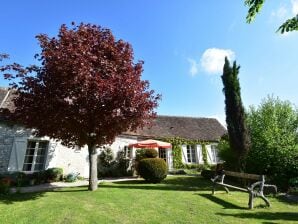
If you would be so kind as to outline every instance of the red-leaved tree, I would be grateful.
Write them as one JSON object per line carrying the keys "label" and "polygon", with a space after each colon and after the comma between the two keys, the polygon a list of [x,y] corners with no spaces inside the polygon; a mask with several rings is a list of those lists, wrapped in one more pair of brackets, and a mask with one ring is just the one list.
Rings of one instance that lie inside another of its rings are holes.
{"label": "red-leaved tree", "polygon": [[14,102],[15,108],[10,118],[28,128],[34,129],[37,136],[47,136],[60,141],[65,145],[70,147],[87,145],[89,153],[89,190],[97,190],[97,155],[96,148],[112,142],[116,136],[127,130],[134,130],[147,124],[155,115],[154,109],[157,107],[160,96],[149,89],[149,82],[141,80],[143,61],[134,62],[133,51],[130,44],[121,40],[116,40],[109,29],[104,29],[98,26],[90,24],[82,24],[78,25],[72,24],[72,29],[62,24],[57,37],[51,38],[44,34],[37,35],[42,51],[36,57],[42,65],[24,67],[18,64],[2,66],[1,70],[6,78],[11,80],[11,85],[17,92]]}

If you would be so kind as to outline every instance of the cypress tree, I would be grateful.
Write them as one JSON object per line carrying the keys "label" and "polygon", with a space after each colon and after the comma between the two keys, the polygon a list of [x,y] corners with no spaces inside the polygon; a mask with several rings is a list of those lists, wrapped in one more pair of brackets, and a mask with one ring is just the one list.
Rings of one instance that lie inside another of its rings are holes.
{"label": "cypress tree", "polygon": [[230,146],[232,150],[236,155],[238,159],[238,170],[243,171],[245,167],[245,159],[250,147],[250,139],[246,122],[246,117],[243,105],[242,104],[240,87],[239,80],[238,76],[240,68],[234,60],[233,66],[230,66],[230,63],[226,56],[225,63],[223,69],[223,75],[221,76],[223,83],[223,92],[225,96],[225,104],[226,120],[229,138]]}

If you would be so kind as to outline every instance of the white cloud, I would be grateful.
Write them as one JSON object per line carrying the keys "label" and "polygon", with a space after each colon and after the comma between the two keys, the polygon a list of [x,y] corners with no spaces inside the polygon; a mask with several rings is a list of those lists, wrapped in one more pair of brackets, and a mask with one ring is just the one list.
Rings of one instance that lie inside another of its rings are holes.
{"label": "white cloud", "polygon": [[205,50],[200,60],[201,66],[203,70],[207,73],[212,74],[218,74],[222,72],[224,63],[224,58],[226,57],[230,60],[234,60],[235,58],[235,54],[232,50],[228,49],[208,48],[210,49]]}
{"label": "white cloud", "polygon": [[295,16],[296,15],[298,14],[298,0],[293,0],[291,1],[292,5],[292,12]]}
{"label": "white cloud", "polygon": [[191,76],[195,76],[198,72],[199,68],[199,64],[193,59],[192,58],[188,58],[188,62],[190,63],[190,67],[189,72],[191,75]]}
{"label": "white cloud", "polygon": [[288,11],[286,7],[286,6],[283,5],[279,7],[276,11],[272,11],[271,13],[271,17],[273,18],[277,18],[278,20],[282,20],[286,19],[288,15]]}

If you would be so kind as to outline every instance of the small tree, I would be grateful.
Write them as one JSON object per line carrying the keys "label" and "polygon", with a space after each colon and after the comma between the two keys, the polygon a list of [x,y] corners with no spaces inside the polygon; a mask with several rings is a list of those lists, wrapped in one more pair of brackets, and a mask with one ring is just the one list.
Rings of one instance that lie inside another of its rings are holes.
{"label": "small tree", "polygon": [[12,81],[11,86],[16,89],[17,96],[14,100],[15,108],[11,116],[12,119],[19,122],[27,127],[35,130],[35,134],[39,136],[47,136],[59,140],[65,145],[71,147],[88,145],[90,170],[89,177],[89,190],[97,190],[97,153],[96,148],[112,142],[116,135],[128,130],[133,130],[146,124],[155,115],[154,110],[160,95],[154,95],[154,91],[149,89],[149,82],[141,80],[142,67],[143,61],[134,63],[133,51],[130,44],[121,40],[116,40],[109,29],[104,29],[95,25],[83,24],[69,28],[62,24],[57,37],[49,38],[45,33],[37,36],[42,50],[40,55],[36,55],[42,66],[35,66],[23,67],[17,64],[2,66],[2,71],[14,70],[4,76]]}
{"label": "small tree", "polygon": [[251,149],[248,155],[247,162],[247,168],[248,172],[252,172],[269,175],[274,180],[276,184],[283,188],[286,188],[290,178],[298,177],[298,141],[297,137],[298,123],[298,111],[289,101],[282,101],[277,98],[269,97],[262,101],[260,107],[250,107],[248,114],[248,126],[250,130],[251,138]]}
{"label": "small tree", "polygon": [[240,86],[238,77],[240,66],[237,66],[235,60],[231,68],[229,61],[226,56],[223,71],[223,75],[221,76],[224,86],[223,90],[225,97],[226,122],[229,136],[229,140],[231,148],[236,154],[239,161],[238,168],[240,170],[244,170],[245,164],[245,158],[249,150],[250,141],[248,132],[245,121],[245,112],[242,103],[241,99]]}

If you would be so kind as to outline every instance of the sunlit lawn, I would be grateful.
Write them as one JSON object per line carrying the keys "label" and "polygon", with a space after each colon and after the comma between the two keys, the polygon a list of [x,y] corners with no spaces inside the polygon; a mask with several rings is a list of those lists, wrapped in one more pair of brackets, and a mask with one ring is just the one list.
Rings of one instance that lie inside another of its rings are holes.
{"label": "sunlit lawn", "polygon": [[4,197],[0,195],[0,223],[43,223],[128,223],[244,223],[298,223],[298,204],[286,202],[279,197],[269,197],[273,207],[269,208],[264,207],[263,201],[259,200],[254,201],[257,208],[251,210],[247,210],[248,194],[234,191],[230,195],[221,190],[214,196],[211,195],[211,182],[200,177],[190,176],[179,176],[175,177],[168,177],[162,184],[147,184],[141,180],[112,183],[101,183],[97,192],[88,192],[85,187],[67,188],[51,192],[41,193],[37,193],[17,194]]}

